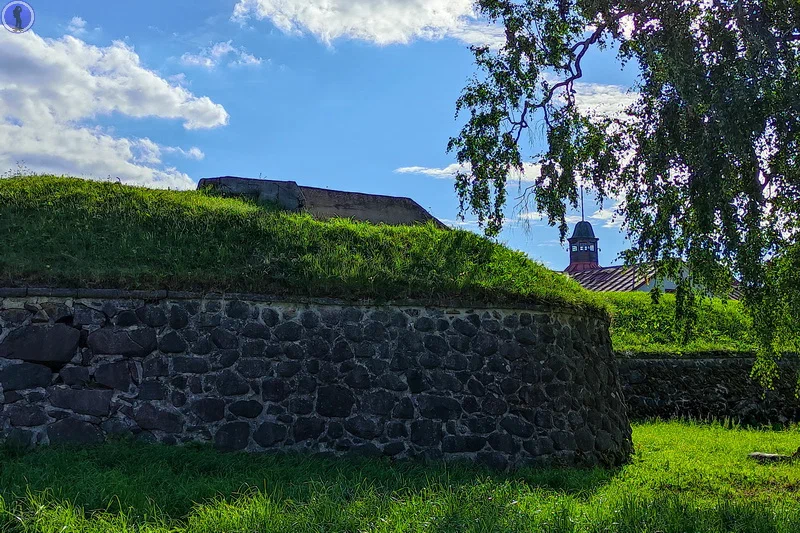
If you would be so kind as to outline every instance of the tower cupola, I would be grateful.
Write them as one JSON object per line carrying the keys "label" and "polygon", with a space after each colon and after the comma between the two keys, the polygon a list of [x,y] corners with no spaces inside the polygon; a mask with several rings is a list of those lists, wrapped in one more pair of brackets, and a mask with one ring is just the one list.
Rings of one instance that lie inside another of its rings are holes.
{"label": "tower cupola", "polygon": [[570,263],[565,272],[571,273],[600,268],[598,257],[598,240],[595,236],[592,226],[588,221],[582,220],[575,227],[572,237],[568,238],[570,257]]}

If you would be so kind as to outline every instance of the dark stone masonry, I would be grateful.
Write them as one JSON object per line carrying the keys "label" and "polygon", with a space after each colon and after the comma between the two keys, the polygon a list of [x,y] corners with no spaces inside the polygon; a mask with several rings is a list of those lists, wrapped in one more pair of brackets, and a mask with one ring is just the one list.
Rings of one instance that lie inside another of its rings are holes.
{"label": "dark stone masonry", "polygon": [[0,437],[23,446],[56,443],[94,444],[112,435],[132,435],[140,439],[174,444],[205,440],[224,450],[299,450],[336,455],[355,454],[400,458],[457,459],[475,461],[502,469],[525,464],[616,465],[625,462],[632,451],[631,434],[605,318],[553,308],[507,310],[356,305],[328,300],[270,301],[263,297],[78,290],[2,289],[0,303]]}
{"label": "dark stone masonry", "polygon": [[704,357],[682,358],[622,358],[618,360],[620,379],[630,419],[665,418],[726,419],[748,425],[800,422],[800,399],[795,396],[800,362],[796,357],[782,360],[779,365],[779,375],[773,390],[767,391],[749,376],[755,360],[753,357],[734,357],[711,353]]}

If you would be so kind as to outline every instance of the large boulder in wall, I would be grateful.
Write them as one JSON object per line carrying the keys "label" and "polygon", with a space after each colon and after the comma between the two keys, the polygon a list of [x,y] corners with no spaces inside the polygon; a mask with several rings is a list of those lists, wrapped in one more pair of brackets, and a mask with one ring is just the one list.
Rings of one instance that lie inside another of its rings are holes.
{"label": "large boulder in wall", "polygon": [[80,331],[64,324],[57,324],[52,326],[27,326],[12,331],[0,345],[0,357],[40,363],[68,363],[76,353],[80,337]]}

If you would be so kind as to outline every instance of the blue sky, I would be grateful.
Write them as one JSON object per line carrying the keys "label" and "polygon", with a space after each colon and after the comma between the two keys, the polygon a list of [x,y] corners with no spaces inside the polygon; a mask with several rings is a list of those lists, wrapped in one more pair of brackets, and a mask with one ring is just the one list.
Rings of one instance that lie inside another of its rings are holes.
{"label": "blue sky", "polygon": [[[158,187],[193,188],[198,178],[228,175],[298,181],[302,185],[411,197],[444,222],[455,223],[458,205],[453,186],[454,156],[445,152],[447,140],[458,132],[461,122],[454,118],[455,101],[474,70],[469,44],[501,44],[503,33],[471,16],[471,0],[272,0],[103,2],[94,0],[30,0],[37,16],[32,30],[23,34],[0,32],[0,172],[23,162],[30,170],[103,179],[119,177],[126,182]],[[621,70],[612,52],[592,52],[584,61],[587,73],[578,89],[579,103],[587,109],[609,113],[631,101],[632,73]],[[500,240],[557,270],[567,267],[568,253],[558,242],[558,232],[531,213],[513,209],[519,188],[511,189],[507,227]],[[608,220],[610,214],[587,200],[586,213],[600,239],[601,264],[612,264],[625,243],[617,225]],[[468,213],[465,228],[478,231]],[[521,220],[532,223],[526,231]]]}

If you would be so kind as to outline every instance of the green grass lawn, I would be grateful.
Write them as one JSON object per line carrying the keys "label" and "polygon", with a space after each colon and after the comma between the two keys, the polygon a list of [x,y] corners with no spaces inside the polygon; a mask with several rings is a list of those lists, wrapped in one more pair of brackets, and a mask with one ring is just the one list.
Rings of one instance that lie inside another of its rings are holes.
{"label": "green grass lawn", "polygon": [[548,469],[499,474],[465,465],[402,463],[372,460],[337,460],[295,456],[222,454],[205,447],[172,447],[122,442],[84,449],[43,448],[20,455],[6,449],[0,456],[0,531],[17,532],[125,531],[174,532],[358,531],[501,532],[800,532],[800,464],[760,465],[746,458],[751,450],[790,453],[800,445],[800,430],[760,431],[673,422],[635,425],[636,456],[631,464],[617,470]]}

